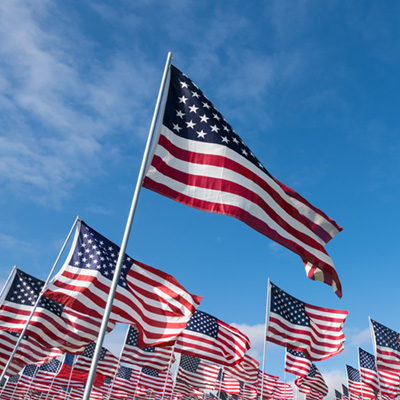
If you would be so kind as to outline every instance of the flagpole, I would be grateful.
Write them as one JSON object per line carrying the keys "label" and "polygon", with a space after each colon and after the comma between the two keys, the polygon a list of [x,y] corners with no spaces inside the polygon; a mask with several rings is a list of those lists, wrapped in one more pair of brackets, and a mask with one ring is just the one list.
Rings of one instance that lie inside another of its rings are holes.
{"label": "flagpole", "polygon": [[364,399],[363,390],[363,381],[361,372],[360,361],[360,352],[359,354],[360,348],[358,348],[358,361],[359,369],[360,381],[361,395],[362,399]]}
{"label": "flagpole", "polygon": [[368,316],[371,336],[373,342],[374,352],[375,364],[377,372],[378,377],[379,393],[379,397],[382,399],[381,383],[380,382],[379,372],[377,366],[377,360],[376,341],[375,332],[372,325],[372,321],[370,316]]}
{"label": "flagpole", "polygon": [[170,400],[173,400],[174,393],[177,379],[178,372],[179,372],[181,356],[181,353],[178,353],[179,357],[178,367],[177,367],[173,381],[172,392],[170,398]]}
{"label": "flagpole", "polygon": [[268,278],[267,291],[266,306],[265,319],[264,340],[263,352],[262,369],[261,392],[260,390],[261,400],[263,400],[264,382],[265,367],[266,353],[267,336],[268,332],[268,322],[270,303],[270,278]]}
{"label": "flagpole", "polygon": [[140,381],[142,372],[142,368],[141,367],[139,374],[136,384],[136,385],[133,398],[132,400],[135,400],[136,399],[136,395]]}
{"label": "flagpole", "polygon": [[1,290],[0,295],[0,302],[2,299],[2,297],[5,290],[6,289],[9,282],[14,276],[16,271],[16,265],[14,265],[3,287]]}
{"label": "flagpole", "polygon": [[48,391],[44,400],[47,400],[49,395],[51,391],[55,380],[57,375],[60,372],[62,365],[61,361],[60,364],[57,370],[57,372],[55,372],[55,374],[52,380]]}
{"label": "flagpole", "polygon": [[133,220],[138,201],[140,191],[145,174],[145,170],[151,149],[152,141],[154,136],[156,123],[162,100],[165,86],[169,75],[172,53],[168,52],[167,58],[158,94],[155,108],[149,131],[144,153],[134,192],[126,225],[114,274],[109,293],[107,303],[105,307],[104,314],[97,341],[84,393],[82,400],[89,400],[93,384],[95,374],[108,322],[116,290],[120,276],[123,262]]}
{"label": "flagpole", "polygon": [[164,398],[165,393],[168,380],[170,368],[174,354],[175,345],[174,347],[173,345],[172,349],[171,354],[168,365],[167,370],[166,377],[165,381],[161,398],[161,400],[165,399]]}
{"label": "flagpole", "polygon": [[4,369],[0,377],[0,382],[5,376],[9,367],[20,344],[39,303],[42,295],[45,291],[48,284],[59,261],[69,240],[76,225],[79,220],[79,216],[77,216],[74,221],[69,232],[51,269],[49,274],[39,295],[32,309],[25,325],[19,337]]}

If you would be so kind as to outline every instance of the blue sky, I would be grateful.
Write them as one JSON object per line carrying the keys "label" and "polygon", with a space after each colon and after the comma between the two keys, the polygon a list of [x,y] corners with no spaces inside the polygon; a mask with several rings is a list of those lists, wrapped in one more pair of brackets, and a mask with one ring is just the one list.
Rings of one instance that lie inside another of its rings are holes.
{"label": "blue sky", "polygon": [[[267,278],[293,295],[314,304],[351,310],[346,325],[347,342],[343,354],[317,365],[332,385],[342,381],[345,363],[357,366],[357,345],[372,351],[368,328],[368,315],[398,331],[400,322],[396,308],[398,273],[398,207],[400,172],[398,157],[400,146],[398,102],[400,97],[398,70],[400,55],[399,2],[279,1],[262,2],[122,1],[74,1],[66,2],[5,0],[0,3],[0,222],[0,279],[4,282],[13,264],[41,278],[45,278],[73,221],[78,214],[90,225],[115,242],[120,243],[167,52],[173,51],[173,63],[195,81],[271,173],[335,219],[344,229],[327,247],[343,283],[343,300],[338,300],[329,286],[307,280],[300,258],[232,218],[206,213],[186,207],[144,189],[141,195],[127,252],[138,260],[172,273],[189,291],[204,296],[201,308],[225,321],[238,324],[253,337],[254,355],[260,355]],[[283,377],[283,349],[268,344],[267,371]],[[119,331],[107,341],[118,350]]]}

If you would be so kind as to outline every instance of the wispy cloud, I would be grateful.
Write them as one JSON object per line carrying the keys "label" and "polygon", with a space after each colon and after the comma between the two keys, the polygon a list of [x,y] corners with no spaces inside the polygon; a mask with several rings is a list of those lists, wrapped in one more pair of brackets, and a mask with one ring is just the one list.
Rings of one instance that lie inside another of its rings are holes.
{"label": "wispy cloud", "polygon": [[25,251],[29,251],[33,248],[32,247],[31,243],[18,239],[11,235],[3,233],[0,232],[0,248],[7,249],[18,249],[27,252]]}

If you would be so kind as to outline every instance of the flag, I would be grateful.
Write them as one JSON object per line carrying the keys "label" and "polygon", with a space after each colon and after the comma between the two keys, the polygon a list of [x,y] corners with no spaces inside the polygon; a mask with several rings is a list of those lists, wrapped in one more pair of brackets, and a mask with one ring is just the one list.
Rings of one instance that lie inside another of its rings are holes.
{"label": "flag", "polygon": [[254,359],[245,353],[243,360],[239,363],[233,366],[225,366],[223,371],[227,374],[238,380],[244,383],[249,384],[255,385],[257,382],[258,374],[259,362]]}
{"label": "flag", "polygon": [[335,389],[335,399],[338,400],[342,400],[342,396],[341,392]]}
{"label": "flag", "polygon": [[343,384],[342,383],[342,387],[343,397],[342,395],[343,400],[348,400],[350,399],[349,394],[348,387]]}
{"label": "flag", "polygon": [[10,399],[14,397],[14,394],[16,390],[17,384],[21,375],[17,374],[16,375],[10,376],[5,384],[2,388],[0,392],[0,398],[5,399]]}
{"label": "flag", "polygon": [[256,387],[252,385],[244,384],[242,389],[241,396],[243,399],[249,400],[253,400],[257,398],[257,391]]}
{"label": "flag", "polygon": [[325,396],[322,393],[317,390],[313,389],[308,393],[306,395],[306,400],[320,400]]}
{"label": "flag", "polygon": [[261,163],[196,85],[178,69],[171,65],[170,82],[164,115],[160,117],[159,138],[154,150],[154,154],[144,179],[143,186],[172,199],[192,207],[211,212],[228,215],[237,218],[262,234],[286,247],[300,256],[305,264],[307,276],[311,279],[321,281],[331,285],[338,296],[342,296],[341,285],[332,260],[324,248],[325,244],[343,229],[320,210],[316,208],[294,191],[271,176]]}
{"label": "flag", "polygon": [[112,393],[112,397],[122,398],[126,398],[134,395],[135,391],[138,381],[139,372],[132,369],[124,366],[120,366],[119,370],[116,376]]}
{"label": "flag", "polygon": [[400,345],[399,341],[400,337],[399,333],[371,319],[371,322],[373,334],[373,339],[375,343],[376,355],[376,360],[377,368],[385,369],[400,372]]}
{"label": "flag", "polygon": [[326,396],[328,392],[328,387],[326,383],[321,374],[314,364],[311,364],[310,370],[307,376],[297,378],[295,381],[295,385],[299,388],[300,393],[308,394],[312,391],[318,391],[323,395],[321,396]]}
{"label": "flag", "polygon": [[55,359],[47,363],[40,366],[36,374],[35,379],[32,385],[32,389],[43,392],[47,392],[52,389],[56,375],[61,367],[62,363],[59,360]]}
{"label": "flag", "polygon": [[168,369],[173,349],[171,346],[161,347],[155,347],[151,346],[141,347],[138,345],[139,331],[132,326],[130,326],[121,357],[121,363],[132,364],[159,370],[163,370]]}
{"label": "flag", "polygon": [[177,378],[198,389],[203,390],[214,390],[217,380],[220,368],[217,365],[206,362],[197,357],[193,357],[182,353],[177,376]]}
{"label": "flag", "polygon": [[[257,390],[257,394],[261,396],[262,394],[262,398],[269,398],[272,396],[276,389],[278,382],[278,378],[279,377],[270,375],[271,374],[264,373],[260,370],[259,369],[258,379],[256,389]],[[264,381],[262,381],[262,378],[264,374]]]}
{"label": "flag", "polygon": [[290,295],[270,282],[270,310],[267,336],[267,340],[279,345],[295,350],[304,352],[309,359],[313,361],[320,361],[331,357],[339,353],[343,350],[343,345],[345,338],[342,328],[349,311],[338,310],[311,305],[303,302]]}
{"label": "flag", "polygon": [[368,386],[362,383],[360,377],[359,371],[352,367],[348,365],[346,365],[350,397],[351,400],[358,400],[361,395],[364,398],[370,398],[375,399],[375,395],[372,389]]}
{"label": "flag", "polygon": [[382,395],[385,395],[393,399],[400,395],[400,379],[399,372],[396,372],[388,370],[380,369],[378,368],[379,381],[379,385],[380,389]]}
{"label": "flag", "polygon": [[217,380],[215,387],[215,389],[219,392],[224,392],[232,395],[236,395],[240,394],[240,384],[238,380],[224,373],[224,372],[223,368],[221,368],[218,375]]}
{"label": "flag", "polygon": [[365,385],[369,386],[372,390],[379,391],[379,382],[378,373],[375,364],[375,357],[371,354],[360,348],[359,349],[359,358],[360,374],[361,380]]}
{"label": "flag", "polygon": [[[102,319],[96,319],[77,312],[45,296],[42,296],[26,331],[26,335],[44,348],[57,348],[61,350],[58,355],[63,354],[63,352],[76,353],[82,352],[86,345],[97,339]],[[40,295],[44,285],[43,281],[17,269],[4,301],[0,309],[0,329],[17,332],[21,332],[24,328],[34,305]],[[111,323],[108,327],[107,332],[111,331],[115,325]]]}
{"label": "flag", "polygon": [[294,392],[292,387],[290,384],[279,381],[277,381],[276,384],[275,390],[273,394],[273,399],[280,400],[294,400]]}
{"label": "flag", "polygon": [[168,396],[172,394],[172,390],[173,382],[171,374],[169,370],[165,371],[161,371],[143,367],[141,371],[139,382],[138,385],[162,394],[165,386],[165,395]]}
{"label": "flag", "polygon": [[[170,343],[174,342],[185,327],[189,319],[199,305],[201,298],[190,294],[170,275],[134,260],[125,254],[124,261],[111,312],[110,319],[115,321],[134,325],[140,330],[139,345],[144,346]],[[80,220],[77,228],[73,244],[69,255],[61,270],[50,283],[44,295],[75,310],[98,318],[102,317],[107,300],[120,248]]]}
{"label": "flag", "polygon": [[306,356],[303,352],[297,351],[292,350],[287,348],[286,350],[285,367],[285,371],[294,374],[298,376],[307,376],[310,370],[312,363]]}
{"label": "flag", "polygon": [[193,356],[202,358],[219,364],[232,366],[240,362],[243,358],[246,352],[250,347],[250,342],[247,336],[242,333],[237,329],[218,319],[202,311],[197,310],[190,319],[181,335],[175,343],[175,351]]}

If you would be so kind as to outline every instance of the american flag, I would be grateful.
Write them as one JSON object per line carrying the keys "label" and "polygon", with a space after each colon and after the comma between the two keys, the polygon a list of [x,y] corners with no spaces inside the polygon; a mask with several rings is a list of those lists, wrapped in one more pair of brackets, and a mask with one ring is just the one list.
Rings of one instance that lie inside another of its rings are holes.
{"label": "american flag", "polygon": [[343,397],[342,395],[343,400],[349,400],[349,392],[347,386],[346,387],[343,383],[342,385],[342,387]]}
{"label": "american flag", "polygon": [[[136,261],[125,255],[123,266],[112,308],[110,319],[116,321],[134,325],[140,330],[139,344],[143,346],[172,343],[182,331],[199,304],[201,298],[190,294],[170,275]],[[96,318],[101,318],[106,304],[111,283],[119,253],[119,247],[81,221],[79,221],[70,255],[61,270],[51,282],[45,295],[77,311],[89,314]]]}
{"label": "american flag", "polygon": [[214,364],[208,363],[204,361],[197,357],[193,357],[182,353],[181,357],[178,371],[177,378],[198,389],[203,390],[214,390],[217,380],[220,368],[220,367]]}
{"label": "american flag", "polygon": [[18,382],[18,387],[19,385],[20,390],[24,390],[26,391],[30,390],[30,388],[37,372],[39,367],[36,365],[27,365],[22,372],[22,373]]}
{"label": "american flag", "polygon": [[16,375],[10,376],[7,380],[6,384],[4,385],[0,391],[0,398],[3,399],[9,399],[13,398],[14,393],[16,390],[17,384],[21,375],[17,374]]}
{"label": "american flag", "polygon": [[245,383],[255,385],[257,382],[258,374],[259,362],[254,359],[247,354],[246,353],[243,359],[240,363],[233,366],[224,366],[224,372],[229,375],[236,379]]}
{"label": "american flag", "polygon": [[399,333],[371,319],[371,322],[373,334],[373,338],[375,343],[376,355],[376,360],[377,368],[385,369],[400,372],[400,345],[399,341],[400,337]]}
{"label": "american flag", "polygon": [[351,400],[358,400],[361,395],[364,398],[370,398],[375,399],[375,395],[373,390],[368,386],[361,382],[360,375],[358,370],[348,365],[346,365],[350,397]]}
{"label": "american flag", "polygon": [[[258,379],[256,388],[257,390],[257,394],[261,396],[261,393],[263,398],[268,398],[272,396],[276,389],[278,382],[278,378],[279,377],[270,375],[271,374],[264,373],[260,370],[259,369]],[[264,380],[262,383],[262,377],[264,374]]]}
{"label": "american flag", "polygon": [[300,392],[307,394],[313,390],[318,391],[323,394],[323,396],[327,395],[328,391],[328,387],[320,372],[313,363],[307,376],[297,378],[295,381],[295,385],[298,387]]}
{"label": "american flag", "polygon": [[[54,300],[41,296],[40,301],[26,332],[29,338],[45,348],[59,348],[58,356],[66,352],[82,352],[85,346],[97,339],[101,323],[101,319],[92,318],[68,308]],[[13,280],[8,291],[3,304],[0,308],[0,329],[19,332],[23,330],[30,313],[40,294],[44,285],[43,281],[17,269]],[[108,333],[113,329],[114,324],[109,324]]]}
{"label": "american flag", "polygon": [[190,319],[182,333],[175,344],[175,350],[178,352],[205,359],[209,361],[225,365],[234,365],[240,362],[243,358],[246,352],[250,347],[250,342],[247,336],[242,333],[237,329],[218,319],[204,312],[197,310]]}
{"label": "american flag", "polygon": [[224,373],[224,372],[223,368],[221,368],[218,375],[216,384],[215,387],[215,391],[216,389],[219,393],[221,391],[232,395],[236,395],[240,394],[240,384],[238,380]]}
{"label": "american flag", "polygon": [[257,398],[257,391],[256,387],[252,385],[244,384],[242,390],[240,398],[241,397],[244,399],[252,400]]}
{"label": "american flag", "polygon": [[290,384],[279,381],[277,381],[276,384],[275,390],[273,394],[273,399],[278,400],[294,400],[294,391],[291,385]]}
{"label": "american flag", "polygon": [[169,397],[172,393],[173,380],[170,371],[161,371],[149,368],[142,367],[139,383],[139,387],[144,387],[158,393],[162,394],[165,386],[165,395]]}
{"label": "american flag", "polygon": [[161,370],[169,369],[168,368],[173,349],[171,346],[161,347],[148,346],[144,347],[138,346],[139,331],[132,326],[130,326],[121,357],[121,363],[131,364]]}
{"label": "american flag", "polygon": [[342,229],[324,213],[312,205],[294,191],[271,176],[261,163],[196,85],[176,68],[171,66],[170,83],[165,110],[159,130],[160,135],[151,164],[147,171],[143,186],[184,204],[206,211],[233,216],[259,232],[300,255],[306,267],[307,276],[311,279],[322,281],[332,286],[338,296],[342,295],[340,282],[332,260],[323,246]]}
{"label": "american flag", "polygon": [[345,338],[342,328],[349,311],[338,310],[315,306],[303,302],[290,295],[270,282],[270,308],[267,338],[271,342],[299,351],[303,351],[310,360],[314,361],[318,361],[326,359],[340,353],[343,349],[343,345]]}
{"label": "american flag", "polygon": [[360,348],[359,349],[359,361],[361,381],[366,385],[370,387],[375,391],[379,391],[379,382],[378,373],[375,364],[375,357],[371,354]]}
{"label": "american flag", "polygon": [[311,390],[310,392],[306,394],[306,400],[320,400],[325,396],[322,393],[316,390]]}
{"label": "american flag", "polygon": [[54,381],[57,374],[62,364],[59,360],[55,359],[47,363],[40,366],[36,374],[35,379],[32,385],[32,389],[37,390],[43,392],[47,392],[52,389],[54,385]]}
{"label": "american flag", "polygon": [[335,398],[336,400],[340,400],[342,399],[342,395],[341,392],[335,389]]}
{"label": "american flag", "polygon": [[[114,356],[111,352],[104,347],[101,348],[99,360],[97,367],[96,372],[113,378],[115,374],[118,367],[119,362],[118,358]],[[92,343],[87,345],[83,353],[77,357],[74,367],[76,371],[84,370],[82,371],[89,371],[93,357],[96,345],[96,343]]]}
{"label": "american flag", "polygon": [[[53,348],[44,348],[35,341],[33,341],[25,334],[23,339],[22,339],[8,370],[7,375],[13,375],[22,370],[25,365],[32,364],[42,364],[47,362],[53,358],[62,354],[61,350]],[[0,369],[3,370],[17,342],[20,333],[4,331],[0,331]]]}
{"label": "american flag", "polygon": [[395,398],[400,395],[400,381],[399,372],[396,372],[388,370],[380,369],[378,368],[379,381],[381,394],[386,395],[392,398]]}
{"label": "american flag", "polygon": [[310,370],[312,363],[306,356],[303,352],[293,350],[289,349],[286,349],[285,367],[285,371],[294,374],[298,376],[307,376]]}
{"label": "american flag", "polygon": [[139,373],[140,372],[124,366],[120,366],[120,368],[116,376],[112,393],[112,397],[125,398],[134,395],[135,391],[135,386],[136,388],[138,381]]}

